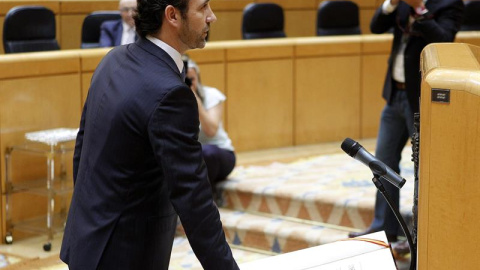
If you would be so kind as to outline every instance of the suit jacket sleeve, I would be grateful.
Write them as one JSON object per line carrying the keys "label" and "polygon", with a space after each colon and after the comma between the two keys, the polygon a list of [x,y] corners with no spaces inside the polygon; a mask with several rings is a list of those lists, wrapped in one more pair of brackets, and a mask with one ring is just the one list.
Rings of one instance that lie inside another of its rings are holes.
{"label": "suit jacket sleeve", "polygon": [[100,31],[99,46],[102,47],[113,47],[114,45],[115,38],[111,30],[108,26],[108,22],[110,21],[105,21],[107,22],[102,23]]}
{"label": "suit jacket sleeve", "polygon": [[73,178],[74,184],[75,184],[77,177],[79,166],[81,155],[83,143],[84,131],[85,124],[86,108],[87,108],[85,103],[82,113],[79,130],[77,134],[74,152],[73,161]]}
{"label": "suit jacket sleeve", "polygon": [[170,198],[172,204],[179,216],[193,250],[204,269],[238,269],[237,265],[225,238],[218,210],[213,202],[211,190],[207,175],[206,167],[203,160],[201,146],[198,141],[199,118],[196,100],[191,90],[185,85],[176,88],[168,92],[163,98],[149,121],[149,136],[156,158],[164,173],[164,178],[168,183]]}
{"label": "suit jacket sleeve", "polygon": [[[433,19],[416,22],[413,25],[413,30],[417,32],[421,33],[422,37],[429,43],[440,42],[453,42],[456,34],[459,30],[463,19],[463,12],[464,6],[463,2],[458,0],[459,1],[445,1],[451,3],[445,7],[441,7],[433,12]],[[428,1],[427,3],[427,9],[428,7]]]}
{"label": "suit jacket sleeve", "polygon": [[386,32],[390,29],[395,26],[396,20],[395,22],[397,12],[395,11],[389,14],[384,14],[381,5],[376,11],[371,21],[370,28],[371,32],[375,34],[381,34]]}

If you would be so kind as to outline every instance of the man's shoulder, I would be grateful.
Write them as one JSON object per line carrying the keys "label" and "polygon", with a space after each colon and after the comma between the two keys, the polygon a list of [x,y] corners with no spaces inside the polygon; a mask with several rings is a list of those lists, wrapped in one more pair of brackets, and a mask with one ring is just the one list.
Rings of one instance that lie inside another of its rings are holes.
{"label": "man's shoulder", "polygon": [[168,88],[172,87],[175,84],[182,84],[179,73],[175,70],[176,66],[173,62],[166,53],[156,52],[153,44],[152,48],[145,48],[145,44],[146,40],[133,43],[112,48],[102,60],[102,64],[115,67],[122,63],[139,72],[128,76],[133,79],[137,73],[139,78],[147,85],[155,86],[156,87],[164,85]]}

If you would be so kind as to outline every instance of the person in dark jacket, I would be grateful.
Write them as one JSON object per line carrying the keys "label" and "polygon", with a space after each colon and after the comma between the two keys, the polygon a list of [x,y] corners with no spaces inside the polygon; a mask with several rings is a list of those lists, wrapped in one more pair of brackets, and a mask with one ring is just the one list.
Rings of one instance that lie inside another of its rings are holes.
{"label": "person in dark jacket", "polygon": [[209,0],[138,0],[138,13],[135,19],[139,40],[128,45],[115,47],[104,57],[93,75],[87,99],[84,106],[74,152],[74,192],[67,219],[60,257],[71,270],[106,269],[147,269],[168,270],[178,215],[194,253],[205,270],[234,270],[238,269],[222,228],[219,212],[214,202],[198,137],[200,123],[196,98],[193,92],[185,83],[185,73],[181,56],[189,49],[204,48],[210,24],[217,20],[210,7]]}
{"label": "person in dark jacket", "polygon": [[[400,171],[399,165],[401,158],[401,153],[413,131],[414,113],[419,111],[419,103],[421,83],[420,64],[420,54],[424,47],[430,43],[447,42],[453,42],[462,22],[464,4],[461,0],[387,0],[376,11],[370,25],[372,33],[380,34],[388,31],[393,28],[394,35],[389,63],[382,95],[386,102],[380,121],[380,127],[377,139],[376,152],[376,157],[399,174]],[[390,242],[396,242],[399,229],[399,224],[381,193],[377,192],[375,207],[375,218],[365,231],[359,232],[351,232],[349,236],[354,237],[378,231],[384,230]],[[382,183],[396,205],[399,206],[399,189],[381,178]]]}

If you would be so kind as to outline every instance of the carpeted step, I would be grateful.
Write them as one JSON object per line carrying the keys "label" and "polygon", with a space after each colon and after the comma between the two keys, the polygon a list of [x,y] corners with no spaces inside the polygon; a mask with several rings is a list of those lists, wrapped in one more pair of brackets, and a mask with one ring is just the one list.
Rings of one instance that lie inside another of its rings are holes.
{"label": "carpeted step", "polygon": [[[240,211],[264,213],[280,217],[284,216],[337,226],[359,229],[366,229],[373,217],[376,189],[371,180],[372,175],[368,167],[343,153],[301,159],[290,163],[274,163],[263,166],[240,166],[235,168],[228,180],[217,186],[222,197],[222,207]],[[413,164],[411,160],[411,147],[405,147],[401,164],[402,175],[407,181],[401,192],[401,213],[406,218],[407,224],[411,216],[413,201]]]}
{"label": "carpeted step", "polygon": [[[188,241],[185,237],[177,236],[174,241],[172,251],[169,267],[169,270],[199,270],[203,269],[200,263],[193,252],[190,245]],[[238,264],[246,262],[253,261],[267,257],[271,255],[264,252],[231,245],[232,252],[234,257]]]}
{"label": "carpeted step", "polygon": [[[270,254],[277,254],[289,252],[333,242],[339,240],[348,238],[348,228],[330,226],[312,221],[298,219],[286,217],[280,217],[263,213],[250,213],[242,211],[237,211],[225,208],[219,208],[221,218],[227,241],[233,246],[239,248],[250,249],[259,252],[266,252]],[[177,230],[177,237],[185,237],[183,229],[180,225]]]}
{"label": "carpeted step", "polygon": [[[60,260],[58,252],[47,257],[43,258],[25,258],[3,252],[0,255],[0,269],[5,270],[20,270],[31,269],[54,270],[68,270],[68,266]],[[187,239],[181,236],[177,236],[174,240],[170,262],[169,270],[199,270],[203,269],[200,263],[194,254]],[[241,247],[231,246],[232,252],[238,264],[253,261],[271,256],[272,255],[262,251],[253,250]]]}
{"label": "carpeted step", "polygon": [[233,246],[241,246],[276,253],[282,253],[289,252],[348,238],[348,231],[340,228],[326,227],[314,222],[297,219],[275,217],[260,213],[254,214],[241,211],[237,211],[226,209],[220,209],[221,218],[227,239]]}

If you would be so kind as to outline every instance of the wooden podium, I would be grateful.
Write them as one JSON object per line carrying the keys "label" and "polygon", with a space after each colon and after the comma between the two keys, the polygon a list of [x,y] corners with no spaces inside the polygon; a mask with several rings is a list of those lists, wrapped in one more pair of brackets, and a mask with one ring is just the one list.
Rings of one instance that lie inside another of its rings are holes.
{"label": "wooden podium", "polygon": [[428,45],[421,54],[422,87],[420,117],[420,140],[418,233],[418,270],[465,269],[478,269],[480,262],[479,250],[480,244],[480,98],[480,47],[458,43],[438,44]]}

